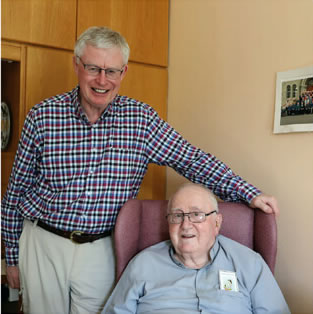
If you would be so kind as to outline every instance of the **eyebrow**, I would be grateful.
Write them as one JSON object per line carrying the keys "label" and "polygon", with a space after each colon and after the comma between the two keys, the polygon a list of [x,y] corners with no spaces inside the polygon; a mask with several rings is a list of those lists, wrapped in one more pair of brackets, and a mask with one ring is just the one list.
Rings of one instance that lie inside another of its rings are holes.
{"label": "eyebrow", "polygon": [[[190,211],[194,211],[203,212],[203,210],[195,206],[194,206],[190,208]],[[170,209],[171,213],[173,211],[183,211],[183,209],[181,208],[172,208]]]}
{"label": "eyebrow", "polygon": [[[111,66],[107,67],[102,67],[97,65],[93,63],[90,63],[86,62],[86,63],[80,58],[82,57],[78,57],[79,59],[83,64],[83,65],[97,67],[97,68],[106,69],[120,70],[118,67]],[[124,66],[126,65],[122,65],[122,69]]]}
{"label": "eyebrow", "polygon": [[[116,67],[111,66],[107,67],[101,67],[97,65],[90,63],[86,63],[85,65],[94,67],[102,69],[107,69],[120,71],[122,69],[120,69]],[[122,67],[123,69],[123,66]]]}

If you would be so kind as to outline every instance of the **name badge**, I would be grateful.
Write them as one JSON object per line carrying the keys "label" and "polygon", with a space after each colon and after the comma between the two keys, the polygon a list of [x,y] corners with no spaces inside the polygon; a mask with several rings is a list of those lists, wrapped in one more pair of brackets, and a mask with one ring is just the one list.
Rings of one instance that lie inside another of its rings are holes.
{"label": "name badge", "polygon": [[239,292],[238,285],[236,274],[235,272],[229,271],[220,270],[219,272],[220,288],[221,290]]}

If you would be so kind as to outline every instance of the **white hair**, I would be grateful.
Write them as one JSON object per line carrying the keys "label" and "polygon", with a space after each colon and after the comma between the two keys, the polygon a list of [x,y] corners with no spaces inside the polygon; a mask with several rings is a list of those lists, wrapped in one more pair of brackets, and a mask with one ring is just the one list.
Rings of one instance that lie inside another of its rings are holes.
{"label": "white hair", "polygon": [[189,182],[180,186],[174,194],[173,194],[169,200],[168,205],[168,211],[171,210],[172,202],[176,195],[183,190],[190,187],[191,188],[195,188],[199,189],[203,191],[207,194],[209,203],[213,207],[212,209],[217,211],[218,213],[218,203],[215,196],[214,195],[211,190],[210,190],[206,187],[200,184],[198,184]]}
{"label": "white hair", "polygon": [[95,26],[89,28],[80,35],[76,42],[74,50],[74,54],[78,57],[82,57],[86,45],[90,45],[99,48],[111,48],[116,47],[120,49],[123,57],[124,64],[127,64],[128,62],[130,50],[129,46],[125,38],[118,32],[114,31],[107,27],[101,27]]}

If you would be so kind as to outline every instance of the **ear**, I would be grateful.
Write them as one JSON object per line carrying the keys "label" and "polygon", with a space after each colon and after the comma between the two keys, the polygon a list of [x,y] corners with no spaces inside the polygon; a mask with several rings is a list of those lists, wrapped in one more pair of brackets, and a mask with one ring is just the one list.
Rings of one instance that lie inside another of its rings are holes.
{"label": "ear", "polygon": [[77,57],[74,55],[72,59],[73,61],[73,67],[76,74],[78,77],[78,70]]}
{"label": "ear", "polygon": [[221,228],[222,221],[223,219],[222,220],[222,215],[218,213],[216,216],[216,235],[218,235]]}
{"label": "ear", "polygon": [[124,67],[123,73],[122,74],[121,79],[122,81],[125,76],[128,69],[128,65],[126,64]]}

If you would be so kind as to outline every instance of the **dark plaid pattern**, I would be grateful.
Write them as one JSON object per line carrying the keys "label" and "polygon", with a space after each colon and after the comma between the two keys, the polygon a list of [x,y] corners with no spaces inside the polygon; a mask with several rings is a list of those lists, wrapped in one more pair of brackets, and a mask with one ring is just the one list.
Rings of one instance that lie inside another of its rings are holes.
{"label": "dark plaid pattern", "polygon": [[8,188],[2,203],[2,226],[3,238],[6,244],[7,261],[9,265],[15,264],[18,256],[18,241],[22,228],[23,218],[32,220],[39,219],[56,228],[67,231],[78,230],[89,233],[102,233],[113,229],[119,209],[128,199],[136,197],[149,163],[172,167],[179,173],[194,182],[205,184],[217,195],[224,200],[233,201],[249,201],[261,192],[236,175],[224,164],[216,158],[191,145],[184,139],[148,105],[124,96],[117,96],[95,124],[90,124],[80,106],[77,87],[73,91],[47,99],[32,108],[26,118]]}

